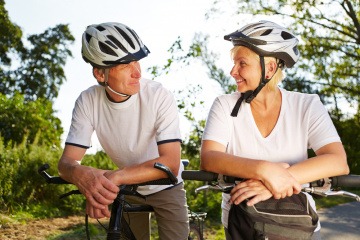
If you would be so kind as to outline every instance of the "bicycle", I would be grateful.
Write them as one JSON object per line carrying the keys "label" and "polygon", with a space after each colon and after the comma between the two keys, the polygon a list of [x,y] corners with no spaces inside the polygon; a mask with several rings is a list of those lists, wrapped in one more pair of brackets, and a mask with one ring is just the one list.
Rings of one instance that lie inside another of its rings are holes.
{"label": "bicycle", "polygon": [[[136,240],[134,235],[125,219],[125,213],[136,212],[155,212],[151,205],[131,204],[125,201],[125,196],[137,196],[143,198],[145,197],[138,193],[136,189],[140,186],[149,185],[174,185],[177,183],[177,179],[173,174],[169,168],[159,163],[155,163],[154,167],[166,173],[169,178],[165,178],[133,185],[121,185],[119,193],[112,205],[111,210],[111,215],[108,226],[107,228],[98,221],[101,226],[106,230],[107,240]],[[190,231],[188,239],[191,240],[203,240],[203,223],[206,217],[206,213],[197,213],[189,210],[189,225]],[[43,164],[38,170],[38,173],[44,178],[47,183],[52,184],[72,184],[57,176],[51,176],[45,171],[51,167],[47,164]],[[88,226],[88,215],[85,215],[85,228],[87,239],[90,240],[90,234]],[[63,194],[58,198],[63,198],[73,194],[81,194],[79,190],[73,190],[67,193]],[[182,160],[184,166],[188,165],[188,161]]]}
{"label": "bicycle", "polygon": [[[360,202],[360,197],[353,193],[346,191],[341,190],[342,187],[353,188],[360,188],[360,175],[344,175],[335,177],[325,178],[312,182],[307,186],[302,188],[302,191],[314,195],[322,197],[335,196],[340,196],[349,197],[354,199],[358,202]],[[182,173],[182,177],[185,181],[189,180],[206,182],[206,184],[195,189],[195,193],[201,192],[209,189],[219,191],[225,193],[230,193],[233,187],[239,182],[245,180],[241,178],[232,177],[228,176],[224,176],[220,174],[198,170],[186,170]]]}

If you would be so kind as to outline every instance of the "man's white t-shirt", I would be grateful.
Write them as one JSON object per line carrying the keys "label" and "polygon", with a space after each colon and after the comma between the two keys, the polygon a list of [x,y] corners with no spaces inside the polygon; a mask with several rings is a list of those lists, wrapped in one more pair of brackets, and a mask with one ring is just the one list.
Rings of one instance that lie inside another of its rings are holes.
{"label": "man's white t-shirt", "polygon": [[[120,103],[115,103],[108,100],[104,87],[98,85],[93,86],[82,92],[76,101],[73,113],[71,126],[66,140],[66,144],[87,148],[91,147],[91,137],[94,131],[95,131],[102,147],[106,153],[120,169],[124,167],[142,163],[149,160],[155,159],[159,156],[158,149],[158,145],[168,142],[181,141],[178,112],[177,106],[174,98],[171,92],[166,89],[159,83],[151,80],[140,79],[140,91],[125,101]],[[165,189],[170,186],[144,186],[139,188],[140,193],[146,195]],[[183,167],[181,163],[178,177],[179,182],[182,182],[181,174]]]}
{"label": "man's white t-shirt", "polygon": [[[251,111],[250,104],[243,102],[241,106],[237,117],[231,117],[231,112],[240,96],[239,92],[228,95],[223,95],[216,98],[211,108],[206,124],[202,140],[213,140],[226,146],[226,152],[238,156],[247,158],[265,160],[273,162],[285,162],[291,165],[304,160],[308,158],[308,149],[312,149],[315,151],[327,144],[341,141],[330,117],[327,111],[319,99],[318,95],[292,92],[281,89],[282,101],[280,114],[277,122],[270,135],[264,138],[259,131],[256,124]],[[229,194],[223,194],[222,206],[223,210],[222,221],[225,227],[227,227],[228,212],[230,208],[230,204],[228,204]],[[313,207],[316,206],[312,198],[311,200]],[[239,171],[246,171],[246,169],[239,169]]]}

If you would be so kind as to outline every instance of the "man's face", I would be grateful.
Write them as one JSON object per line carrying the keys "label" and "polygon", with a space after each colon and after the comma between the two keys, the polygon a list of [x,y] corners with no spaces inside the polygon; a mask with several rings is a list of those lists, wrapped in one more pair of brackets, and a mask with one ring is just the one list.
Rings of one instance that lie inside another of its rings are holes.
{"label": "man's face", "polygon": [[140,65],[138,61],[134,61],[128,64],[120,64],[114,67],[110,68],[108,78],[108,85],[114,90],[121,93],[129,95],[133,95],[139,92],[140,88],[141,69]]}

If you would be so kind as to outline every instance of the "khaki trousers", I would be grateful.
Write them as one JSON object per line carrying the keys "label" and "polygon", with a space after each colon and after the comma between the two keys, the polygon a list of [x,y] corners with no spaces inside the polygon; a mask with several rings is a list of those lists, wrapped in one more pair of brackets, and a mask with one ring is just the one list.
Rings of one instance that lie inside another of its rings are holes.
{"label": "khaki trousers", "polygon": [[[185,240],[188,238],[189,228],[188,209],[186,199],[186,193],[182,182],[174,187],[149,195],[144,199],[134,196],[126,196],[126,200],[130,203],[141,204],[146,204],[153,207],[158,227],[159,239],[162,240]],[[124,216],[135,236],[137,240],[149,240],[151,231],[150,224],[150,213],[124,213]]]}

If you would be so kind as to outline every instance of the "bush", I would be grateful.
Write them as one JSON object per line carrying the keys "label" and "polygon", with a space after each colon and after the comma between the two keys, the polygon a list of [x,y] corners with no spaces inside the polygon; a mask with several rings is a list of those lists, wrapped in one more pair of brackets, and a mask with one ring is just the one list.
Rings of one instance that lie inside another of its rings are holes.
{"label": "bush", "polygon": [[[0,171],[0,211],[11,213],[15,211],[34,211],[34,214],[38,213],[48,215],[52,215],[57,214],[63,210],[74,210],[79,211],[80,207],[83,203],[83,199],[79,196],[70,198],[65,200],[60,200],[59,195],[74,187],[68,185],[53,185],[46,183],[42,177],[37,172],[38,168],[47,162],[51,167],[48,171],[50,175],[57,175],[57,164],[63,150],[44,146],[39,146],[35,144],[27,145],[25,141],[19,145],[11,147],[11,143],[6,146],[1,138],[0,140],[0,161],[2,164]],[[51,209],[53,205],[53,210],[48,210],[49,206]]]}
{"label": "bush", "polygon": [[[58,175],[57,166],[62,153],[62,149],[42,145],[38,145],[36,141],[29,145],[25,139],[21,144],[13,146],[10,141],[7,145],[0,137],[0,161],[2,166],[0,169],[0,210],[10,214],[15,212],[26,211],[37,217],[50,217],[68,214],[75,214],[85,210],[85,198],[81,195],[73,195],[59,200],[59,196],[77,188],[70,184],[63,184],[59,185],[53,184],[48,184],[38,173],[38,168],[46,163],[51,167],[46,171],[51,175]],[[103,151],[93,155],[85,155],[82,164],[104,169],[115,169],[116,167]]]}

